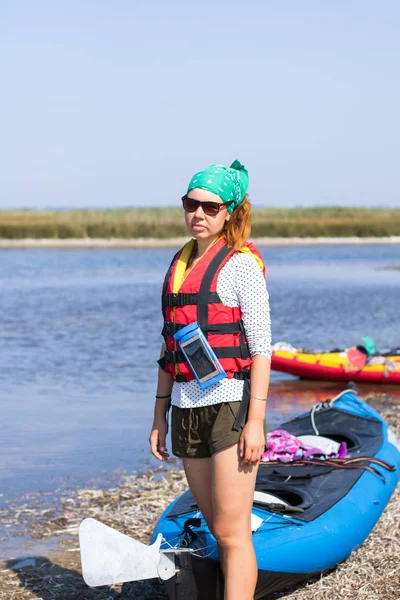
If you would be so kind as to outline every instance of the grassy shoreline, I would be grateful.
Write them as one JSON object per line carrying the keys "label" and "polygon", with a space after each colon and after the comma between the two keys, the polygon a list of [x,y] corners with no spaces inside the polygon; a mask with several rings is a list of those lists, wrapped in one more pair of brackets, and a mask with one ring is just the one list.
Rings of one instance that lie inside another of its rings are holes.
{"label": "grassy shoreline", "polygon": [[[37,211],[33,210],[0,211],[0,240],[49,239],[57,240],[76,239],[157,239],[166,240],[187,236],[181,208],[130,208],[128,209]],[[366,209],[338,207],[323,207],[319,208],[295,209],[262,208],[253,209],[252,224],[252,237],[256,239],[261,238],[364,238],[386,238],[400,235],[400,209]]]}

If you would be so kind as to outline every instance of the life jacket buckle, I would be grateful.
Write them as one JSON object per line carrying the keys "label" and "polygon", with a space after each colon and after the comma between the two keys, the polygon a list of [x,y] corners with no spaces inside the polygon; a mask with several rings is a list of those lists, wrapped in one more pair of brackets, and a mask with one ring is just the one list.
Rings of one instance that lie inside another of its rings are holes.
{"label": "life jacket buckle", "polygon": [[181,352],[180,351],[170,350],[166,350],[164,356],[165,360],[167,364],[173,364],[178,363],[183,361],[183,356]]}
{"label": "life jacket buckle", "polygon": [[171,322],[165,322],[164,325],[162,332],[163,337],[164,336],[168,336],[168,335],[172,336],[175,332],[177,330],[176,325],[175,323]]}
{"label": "life jacket buckle", "polygon": [[172,307],[178,306],[178,293],[172,293],[168,295],[168,305]]}

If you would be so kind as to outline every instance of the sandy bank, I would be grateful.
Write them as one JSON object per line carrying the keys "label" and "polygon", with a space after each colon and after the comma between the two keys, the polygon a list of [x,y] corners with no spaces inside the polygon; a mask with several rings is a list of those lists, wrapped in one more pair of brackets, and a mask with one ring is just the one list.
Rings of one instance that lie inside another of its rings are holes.
{"label": "sandy bank", "polygon": [[[55,239],[0,239],[0,249],[43,248],[146,248],[181,247],[189,238],[181,237],[168,239],[148,238],[118,239],[114,238],[109,239],[93,238]],[[275,238],[270,237],[256,238],[253,241],[259,246],[299,246],[308,245],[312,246],[317,245],[369,245],[392,244],[400,244],[400,236],[392,236],[390,237],[335,237]]]}

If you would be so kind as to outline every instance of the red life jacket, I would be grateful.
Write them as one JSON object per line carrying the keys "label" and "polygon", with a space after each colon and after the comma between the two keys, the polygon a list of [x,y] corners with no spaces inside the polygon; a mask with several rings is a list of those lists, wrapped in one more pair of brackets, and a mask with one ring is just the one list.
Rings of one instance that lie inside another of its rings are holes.
{"label": "red life jacket", "polygon": [[[229,378],[247,379],[252,360],[249,351],[239,307],[228,307],[222,303],[217,293],[217,279],[222,268],[236,251],[234,248],[228,248],[224,239],[219,239],[205,254],[183,280],[184,273],[194,245],[194,240],[189,241],[175,256],[165,277],[162,294],[162,307],[164,319],[163,335],[166,343],[166,352],[160,363],[165,372],[169,372],[175,380],[180,382],[192,380],[194,376],[177,343],[173,338],[174,333],[185,326],[196,321],[199,325]],[[253,244],[247,243],[240,251],[254,255],[265,275],[265,268],[259,251]]]}

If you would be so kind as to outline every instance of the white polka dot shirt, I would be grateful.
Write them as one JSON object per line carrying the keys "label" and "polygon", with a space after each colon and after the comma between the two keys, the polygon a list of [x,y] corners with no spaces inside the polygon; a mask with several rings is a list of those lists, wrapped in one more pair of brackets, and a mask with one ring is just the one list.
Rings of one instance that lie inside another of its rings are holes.
{"label": "white polka dot shirt", "polygon": [[[271,333],[269,299],[264,277],[259,265],[253,256],[237,251],[229,260],[220,271],[217,282],[217,292],[223,304],[230,307],[240,307],[246,336],[251,357],[259,354],[271,359]],[[190,408],[210,405],[225,402],[241,401],[242,397],[244,381],[229,378],[225,378],[205,390],[201,389],[196,379],[181,383],[174,382],[172,393],[172,405],[182,408]]]}

